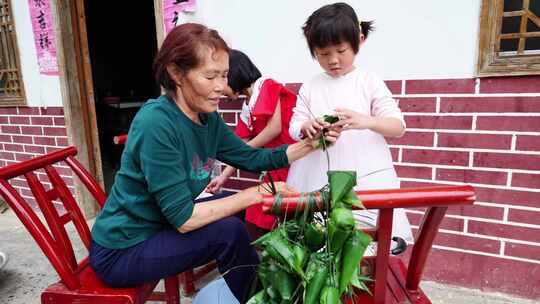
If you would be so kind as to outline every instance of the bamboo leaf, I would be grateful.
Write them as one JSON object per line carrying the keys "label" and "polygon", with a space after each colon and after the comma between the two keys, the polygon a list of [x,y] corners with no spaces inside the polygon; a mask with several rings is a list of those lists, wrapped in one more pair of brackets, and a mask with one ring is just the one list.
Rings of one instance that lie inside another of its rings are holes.
{"label": "bamboo leaf", "polygon": [[320,300],[320,304],[335,304],[339,303],[339,292],[337,288],[332,286],[327,286],[322,290]]}
{"label": "bamboo leaf", "polygon": [[356,171],[328,171],[327,173],[329,180],[331,197],[332,205],[336,204],[336,202],[341,201],[344,196],[350,191],[351,191],[356,184]]}
{"label": "bamboo leaf", "polygon": [[343,203],[349,206],[350,209],[353,205],[354,206],[360,209],[365,209],[364,205],[362,203],[358,198],[354,189],[352,189],[346,194],[345,194],[342,200]]}
{"label": "bamboo leaf", "polygon": [[360,262],[368,245],[372,242],[372,238],[367,234],[359,230],[355,230],[347,240],[343,246],[342,257],[343,261],[342,266],[340,273],[339,284],[339,290],[341,295],[344,292],[351,281],[353,275],[355,271],[357,271]]}

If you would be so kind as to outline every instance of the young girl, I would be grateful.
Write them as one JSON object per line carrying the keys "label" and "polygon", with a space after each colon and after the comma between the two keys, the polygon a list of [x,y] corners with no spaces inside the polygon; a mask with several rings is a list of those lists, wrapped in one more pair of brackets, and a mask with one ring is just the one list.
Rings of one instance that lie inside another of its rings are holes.
{"label": "young girl", "polygon": [[[296,142],[288,135],[289,123],[296,100],[296,95],[279,83],[270,78],[262,77],[259,71],[246,54],[237,50],[231,50],[229,60],[228,87],[224,92],[227,96],[236,99],[240,93],[246,96],[246,101],[243,105],[235,132],[238,136],[246,141],[251,147],[263,147],[267,148],[280,146],[284,144],[290,144]],[[246,224],[251,235],[255,238],[274,227],[276,220],[274,216],[263,213],[260,205],[256,205],[246,209]],[[217,192],[236,169],[228,165],[220,176],[213,179],[207,187],[209,192]],[[274,181],[286,181],[289,168],[282,168],[268,172]]]}
{"label": "young girl", "polygon": [[[318,190],[328,182],[326,170],[356,170],[357,176],[356,190],[399,188],[399,181],[393,166],[391,154],[384,137],[399,137],[405,132],[405,125],[402,114],[385,83],[374,74],[361,69],[354,64],[355,57],[372,28],[372,22],[359,22],[355,12],[350,6],[344,3],[337,3],[321,7],[309,17],[303,28],[311,54],[325,71],[302,85],[291,122],[289,131],[292,138],[298,140],[305,137],[311,138],[322,130],[326,124],[319,118],[326,114],[337,115],[340,120],[331,126],[345,129],[339,141],[328,149],[330,157],[330,168],[328,168],[325,152],[317,151],[291,164],[287,184],[301,192]],[[393,235],[412,242],[411,229],[404,211],[395,209]],[[355,211],[355,217],[357,221],[371,226],[376,225],[377,211]]]}

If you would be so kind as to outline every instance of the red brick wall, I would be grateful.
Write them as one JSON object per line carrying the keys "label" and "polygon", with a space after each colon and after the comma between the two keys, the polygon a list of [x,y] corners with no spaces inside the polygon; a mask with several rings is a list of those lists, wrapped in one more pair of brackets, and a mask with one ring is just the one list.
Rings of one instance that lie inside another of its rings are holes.
{"label": "red brick wall", "polygon": [[[478,203],[473,207],[451,209],[445,218],[427,266],[425,277],[437,281],[536,298],[540,297],[540,238],[540,77],[509,77],[503,78],[437,80],[395,80],[386,82],[398,100],[408,125],[408,131],[403,138],[389,140],[402,187],[469,183],[477,187]],[[63,111],[60,107],[10,107],[0,109],[0,167],[67,146],[67,139]],[[256,174],[240,172],[226,185],[230,189],[239,189],[256,183]],[[220,109],[226,121],[233,127],[242,102],[222,102]],[[423,212],[409,209],[408,215],[415,229]],[[16,179],[12,182],[26,196],[32,196],[23,180]],[[300,84],[290,84],[292,90],[298,90]],[[66,179],[72,184],[72,177],[66,173]]]}
{"label": "red brick wall", "polygon": [[[0,110],[0,167],[15,163],[59,149],[68,145],[63,107],[2,107]],[[24,178],[15,178],[11,182],[24,197],[34,202],[33,196],[30,191],[26,183]],[[65,179],[69,186],[73,186],[73,180],[72,175],[67,166],[59,165],[57,168],[61,176]],[[47,181],[46,173],[42,172],[37,174],[41,180]]]}
{"label": "red brick wall", "polygon": [[[408,80],[386,81],[405,115],[408,131],[402,138],[389,140],[396,168],[403,187],[435,185],[455,185],[466,183],[476,186],[478,200],[475,206],[450,209],[441,227],[426,269],[425,278],[442,282],[535,298],[540,297],[540,201],[540,76],[475,79]],[[220,110],[231,127],[235,125],[240,102],[223,102]],[[231,189],[238,189],[255,183],[255,175],[241,172],[226,185]],[[422,211],[408,209],[408,216],[416,231]],[[296,91],[300,84],[292,84]]]}

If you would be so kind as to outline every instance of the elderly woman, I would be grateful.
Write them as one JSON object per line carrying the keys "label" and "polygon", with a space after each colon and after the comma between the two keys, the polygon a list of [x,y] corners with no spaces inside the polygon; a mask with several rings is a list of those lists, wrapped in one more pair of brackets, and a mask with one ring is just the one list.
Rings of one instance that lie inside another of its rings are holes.
{"label": "elderly woman", "polygon": [[[133,120],[121,161],[121,166],[105,206],[97,218],[92,230],[93,242],[90,251],[90,263],[100,278],[110,286],[123,287],[160,279],[215,260],[229,287],[241,303],[246,302],[247,292],[254,275],[258,257],[251,245],[243,222],[233,215],[248,207],[261,202],[263,196],[258,187],[252,187],[231,196],[195,204],[194,200],[209,183],[213,162],[218,160],[238,168],[251,171],[270,170],[283,167],[314,150],[310,141],[305,141],[272,149],[257,149],[250,147],[232,133],[216,111],[220,98],[227,84],[229,48],[217,32],[198,24],[188,23],[177,27],[169,33],[157,55],[154,65],[156,79],[167,93],[145,104]],[[331,130],[326,139],[334,142],[340,134]],[[282,191],[288,191],[282,182],[277,187]]]}

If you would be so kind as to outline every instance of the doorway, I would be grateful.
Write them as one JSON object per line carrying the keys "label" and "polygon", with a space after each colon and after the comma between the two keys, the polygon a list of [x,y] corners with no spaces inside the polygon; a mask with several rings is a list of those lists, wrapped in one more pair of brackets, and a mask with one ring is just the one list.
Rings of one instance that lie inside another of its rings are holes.
{"label": "doorway", "polygon": [[152,70],[152,63],[157,51],[156,19],[153,0],[142,1],[84,1],[85,20],[88,43],[88,53],[91,65],[91,71],[93,82],[94,101],[101,156],[101,162],[105,189],[108,194],[114,180],[114,175],[120,165],[121,152],[123,147],[114,145],[113,140],[114,136],[127,133],[132,119],[143,103],[150,98],[158,96],[160,92],[159,88],[155,83]]}

